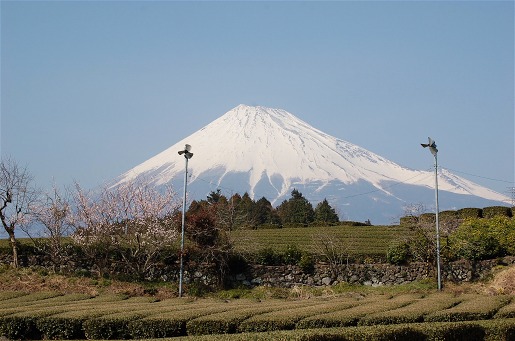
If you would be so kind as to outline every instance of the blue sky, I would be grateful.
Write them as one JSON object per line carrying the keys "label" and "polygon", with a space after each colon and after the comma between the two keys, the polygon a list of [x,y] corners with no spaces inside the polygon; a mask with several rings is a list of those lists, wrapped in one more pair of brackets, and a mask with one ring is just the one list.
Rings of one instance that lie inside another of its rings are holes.
{"label": "blue sky", "polygon": [[201,128],[239,104],[258,105],[285,109],[322,131],[358,145],[409,168],[427,170],[434,164],[431,154],[419,145],[431,135],[439,146],[439,165],[469,179],[501,192],[514,185],[514,1],[396,2],[219,2],[57,1],[19,2],[1,1],[1,154],[12,156],[32,173],[40,187],[49,187],[52,181],[64,186],[77,181],[85,187],[94,187],[112,179]]}

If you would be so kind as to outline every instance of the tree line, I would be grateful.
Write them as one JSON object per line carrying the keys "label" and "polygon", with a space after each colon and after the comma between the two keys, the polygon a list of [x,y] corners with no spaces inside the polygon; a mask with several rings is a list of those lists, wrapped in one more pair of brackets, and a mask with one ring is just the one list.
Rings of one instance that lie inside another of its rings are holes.
{"label": "tree line", "polygon": [[339,223],[339,219],[338,215],[325,198],[321,203],[318,203],[314,209],[312,205],[298,190],[293,189],[290,198],[285,200],[274,209],[270,201],[263,197],[256,201],[251,198],[247,192],[242,195],[236,194],[228,198],[222,194],[219,190],[210,192],[206,199],[192,202],[187,212],[187,215],[194,215],[207,207],[212,207],[213,215],[217,216],[219,221],[228,229],[243,228],[262,228],[295,227],[307,226],[312,224],[333,225]]}
{"label": "tree line", "polygon": [[[59,269],[70,261],[71,256],[78,253],[100,274],[116,271],[131,273],[143,278],[156,267],[159,262],[173,262],[178,258],[177,247],[181,229],[182,201],[170,186],[160,191],[140,178],[113,187],[105,186],[93,191],[86,191],[76,183],[71,189],[61,190],[54,185],[51,191],[44,193],[37,189],[28,170],[19,166],[13,158],[3,158],[0,163],[0,219],[7,234],[12,252],[12,267],[19,267],[19,247],[17,239],[19,232],[25,232],[33,241],[35,247],[45,254],[54,269]],[[248,228],[294,226],[299,227],[317,223],[327,225],[339,223],[338,215],[325,199],[315,207],[297,190],[293,190],[289,199],[283,201],[276,209],[265,197],[255,201],[246,193],[242,195],[236,194],[228,198],[217,191],[210,192],[204,200],[192,201],[186,213],[186,237],[188,241],[184,256],[190,260],[199,262],[215,264],[221,272],[222,277],[232,253],[232,245],[228,231],[239,228]]]}

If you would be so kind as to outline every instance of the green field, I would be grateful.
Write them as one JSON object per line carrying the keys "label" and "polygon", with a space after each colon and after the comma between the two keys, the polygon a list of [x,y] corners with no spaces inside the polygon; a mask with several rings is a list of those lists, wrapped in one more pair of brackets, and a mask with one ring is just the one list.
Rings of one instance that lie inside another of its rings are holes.
{"label": "green field", "polygon": [[185,337],[189,339],[266,340],[319,340],[323,339],[366,340],[422,339],[433,340],[513,340],[515,336],[515,296],[505,295],[489,296],[477,294],[459,294],[433,291],[422,293],[405,292],[396,294],[376,292],[361,294],[352,292],[306,299],[258,299],[174,298],[159,301],[151,297],[128,297],[121,295],[101,295],[94,298],[84,294],[70,294],[66,295],[50,292],[28,293],[0,292],[0,334],[10,339],[108,339]]}
{"label": "green field", "polygon": [[393,242],[407,236],[412,233],[409,229],[403,226],[334,226],[330,227],[316,227],[294,228],[270,229],[244,230],[231,231],[231,237],[234,242],[236,251],[254,253],[265,248],[269,248],[279,252],[284,251],[288,245],[296,245],[299,249],[317,254],[320,243],[324,241],[334,241],[351,254],[386,254],[389,245]]}

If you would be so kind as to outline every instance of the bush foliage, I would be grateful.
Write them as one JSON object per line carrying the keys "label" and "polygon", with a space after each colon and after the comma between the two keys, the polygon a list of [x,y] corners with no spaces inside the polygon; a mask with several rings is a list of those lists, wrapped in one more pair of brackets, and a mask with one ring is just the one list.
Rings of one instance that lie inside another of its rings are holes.
{"label": "bush foliage", "polygon": [[[318,340],[322,339],[381,340],[398,340],[413,338],[455,340],[481,339],[494,340],[511,340],[515,334],[515,319],[509,317],[512,310],[508,296],[484,296],[476,294],[455,295],[446,293],[429,293],[425,295],[410,293],[394,294],[370,294],[365,296],[353,294],[287,300],[283,299],[172,299],[157,301],[145,297],[124,299],[120,296],[109,295],[86,299],[75,295],[62,295],[59,307],[54,306],[58,297],[43,299],[33,296],[33,300],[26,300],[14,310],[8,303],[9,299],[0,301],[0,312],[10,312],[5,315],[0,314],[0,335],[12,339],[132,339],[174,337],[189,335],[204,335],[209,340],[228,339],[242,340],[247,339],[296,339]],[[248,334],[254,332],[265,332],[265,334]],[[236,333],[231,336],[220,335]]]}
{"label": "bush foliage", "polygon": [[459,226],[457,230],[449,236],[450,250],[453,250],[455,257],[473,260],[489,259],[506,255],[515,255],[515,220],[511,218],[501,216],[497,216],[489,219],[469,219]]}

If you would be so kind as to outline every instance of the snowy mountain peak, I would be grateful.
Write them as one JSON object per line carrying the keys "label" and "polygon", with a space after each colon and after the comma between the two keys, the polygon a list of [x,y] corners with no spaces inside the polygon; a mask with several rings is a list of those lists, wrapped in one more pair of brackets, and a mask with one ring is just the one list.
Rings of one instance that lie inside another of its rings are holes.
{"label": "snowy mountain peak", "polygon": [[[150,179],[158,186],[171,182],[178,188],[182,188],[180,180],[184,173],[184,160],[177,153],[186,143],[192,145],[195,157],[188,163],[191,176],[189,180],[190,195],[202,199],[211,191],[221,187],[240,194],[247,192],[254,198],[264,197],[276,204],[288,196],[293,188],[301,189],[305,197],[317,203],[326,197],[334,202],[339,202],[341,207],[352,204],[350,198],[369,193],[368,199],[387,206],[395,201],[398,206],[412,199],[397,190],[411,188],[411,193],[422,189],[426,192],[433,188],[434,180],[432,172],[411,170],[351,143],[326,134],[284,110],[240,104],[206,126],[157,155],[123,174],[116,182],[121,183],[140,176]],[[441,190],[460,195],[475,196],[494,201],[504,201],[507,197],[447,172],[439,174],[439,185]]]}

